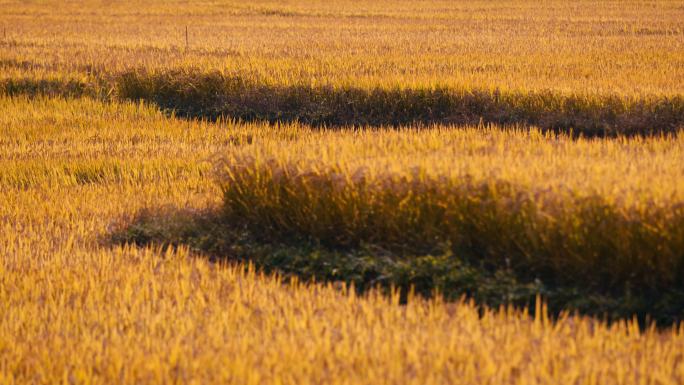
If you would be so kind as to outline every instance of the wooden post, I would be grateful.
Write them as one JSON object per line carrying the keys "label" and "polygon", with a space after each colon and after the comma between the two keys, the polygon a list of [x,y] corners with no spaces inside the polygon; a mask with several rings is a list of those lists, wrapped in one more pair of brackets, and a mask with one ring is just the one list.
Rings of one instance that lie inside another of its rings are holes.
{"label": "wooden post", "polygon": [[186,25],[185,30],[185,35],[186,47],[186,51],[190,50],[189,49],[189,43],[188,32],[188,28]]}

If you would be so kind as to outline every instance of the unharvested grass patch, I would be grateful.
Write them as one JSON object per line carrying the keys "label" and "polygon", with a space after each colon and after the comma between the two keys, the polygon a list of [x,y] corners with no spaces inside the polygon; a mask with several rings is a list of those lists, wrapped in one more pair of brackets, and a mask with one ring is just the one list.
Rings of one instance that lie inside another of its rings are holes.
{"label": "unharvested grass patch", "polygon": [[645,135],[657,133],[676,133],[684,124],[684,99],[680,96],[628,97],[609,95],[564,94],[552,91],[545,92],[443,87],[419,88],[402,87],[390,88],[365,88],[350,86],[317,86],[301,84],[270,84],[232,74],[185,69],[156,72],[141,70],[125,72],[117,77],[117,91],[120,98],[147,100],[182,116],[215,118],[221,116],[247,120],[263,120],[272,122],[295,121],[318,126],[398,126],[417,123],[470,124],[486,123],[507,124],[515,123],[532,125],[559,132],[571,132],[587,136]]}
{"label": "unharvested grass patch", "polygon": [[447,251],[464,263],[493,272],[508,270],[522,283],[540,282],[545,287],[577,290],[601,297],[618,298],[633,312],[681,319],[684,265],[684,199],[682,195],[682,140],[675,138],[652,138],[573,140],[569,136],[495,127],[483,129],[463,128],[457,129],[326,133],[313,133],[283,147],[275,145],[247,146],[227,156],[220,170],[226,222],[239,224],[255,233],[265,233],[278,240],[313,242],[329,248],[357,249],[371,244],[409,261],[417,255],[441,255]]}

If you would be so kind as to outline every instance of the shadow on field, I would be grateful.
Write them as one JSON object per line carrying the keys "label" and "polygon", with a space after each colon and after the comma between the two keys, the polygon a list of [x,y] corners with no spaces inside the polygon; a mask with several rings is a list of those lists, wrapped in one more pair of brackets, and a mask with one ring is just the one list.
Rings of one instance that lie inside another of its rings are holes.
{"label": "shadow on field", "polygon": [[6,79],[0,79],[0,95],[15,96],[25,96],[30,98],[43,97],[76,98],[86,97],[101,100],[109,100],[114,90],[111,85],[108,85],[106,80],[98,78],[94,78],[87,81],[81,79],[69,78],[35,79],[26,77],[15,79],[10,78]]}
{"label": "shadow on field", "polygon": [[[178,117],[207,119],[228,118],[246,121],[297,122],[319,127],[391,127],[440,124],[461,125],[495,124],[504,125],[532,125],[544,130],[576,136],[595,137],[676,134],[684,127],[684,96],[623,97],[618,95],[595,95],[565,94],[553,91],[502,91],[498,89],[458,88],[437,86],[420,88],[374,88],[271,84],[215,71],[207,72],[196,69],[170,70],[159,72],[137,70],[107,75],[102,68],[83,68],[89,75],[84,78],[10,78],[0,80],[0,95],[38,97],[89,97],[101,100],[142,100],[156,105],[162,110],[174,112]],[[0,62],[0,68],[28,67],[40,65],[32,62]]]}
{"label": "shadow on field", "polygon": [[371,288],[399,289],[404,304],[410,290],[426,298],[438,293],[447,300],[457,300],[465,296],[478,304],[496,308],[503,305],[512,305],[527,309],[534,315],[536,297],[540,297],[545,300],[553,317],[565,311],[600,317],[608,321],[614,321],[636,317],[644,328],[652,322],[660,326],[668,326],[681,321],[681,314],[684,307],[684,293],[675,288],[656,297],[647,293],[633,292],[629,287],[622,292],[599,292],[578,282],[573,286],[558,286],[539,278],[531,280],[505,266],[485,266],[453,254],[449,245],[436,246],[432,252],[417,255],[390,251],[376,245],[365,244],[355,247],[332,247],[310,239],[305,239],[264,231],[258,232],[228,219],[221,209],[179,209],[172,207],[161,207],[140,211],[131,222],[123,224],[108,235],[107,242],[111,244],[158,245],[166,248],[185,245],[208,256],[212,261],[250,262],[265,273],[279,273],[285,278],[297,277],[300,281],[337,282],[354,285],[359,294]]}
{"label": "shadow on field", "polygon": [[595,96],[564,94],[550,91],[536,92],[507,91],[480,89],[458,89],[442,87],[424,88],[372,88],[265,84],[217,72],[204,72],[197,70],[180,70],[152,73],[140,70],[123,73],[116,78],[116,87],[119,98],[151,102],[182,117],[214,119],[224,117],[248,121],[287,122],[299,122],[316,126],[398,126],[416,124],[438,124],[475,125],[480,123],[534,125],[542,129],[587,136],[648,135],[677,133],[684,125],[684,97],[625,98],[614,95]]}

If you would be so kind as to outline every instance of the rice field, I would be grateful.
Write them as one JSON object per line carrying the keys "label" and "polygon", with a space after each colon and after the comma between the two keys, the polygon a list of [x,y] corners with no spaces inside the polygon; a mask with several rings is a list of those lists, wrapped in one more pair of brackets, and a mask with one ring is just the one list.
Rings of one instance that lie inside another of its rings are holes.
{"label": "rice field", "polygon": [[225,71],[270,84],[324,84],[362,87],[379,85],[408,87],[437,84],[452,86],[555,91],[572,93],[681,96],[684,82],[684,10],[679,1],[570,2],[553,0],[542,5],[532,1],[475,1],[457,4],[447,1],[378,1],[371,4],[340,0],[332,2],[313,1],[257,2],[250,4],[229,1],[175,2],[121,2],[104,6],[94,1],[32,3],[4,1],[1,16],[3,78],[84,78],[141,68],[149,69],[190,68]]}
{"label": "rice field", "polygon": [[679,1],[551,2],[332,1],[242,2],[20,2],[0,0],[0,384],[124,384],[193,383],[285,384],[679,384],[684,382],[684,285],[684,141],[678,134],[684,122],[684,6]]}
{"label": "rice field", "polygon": [[285,146],[257,144],[245,146],[222,163],[225,210],[229,222],[243,222],[253,229],[312,239],[329,245],[352,247],[370,243],[398,253],[432,253],[446,246],[455,256],[481,264],[508,267],[529,281],[538,280],[573,286],[600,287],[604,290],[631,290],[638,295],[653,289],[655,299],[677,286],[684,264],[684,214],[682,210],[684,171],[681,139],[667,137],[611,140],[580,140],[517,129],[463,127],[459,129],[437,128],[403,131],[317,132]]}
{"label": "rice field", "polygon": [[[398,305],[398,293],[388,296],[373,293],[359,296],[342,285],[291,283],[235,265],[213,262],[187,246],[164,251],[158,247],[111,246],[106,239],[112,228],[129,222],[140,208],[172,206],[198,209],[222,206],[220,185],[211,177],[215,153],[242,155],[259,142],[271,150],[302,144],[326,134],[298,126],[284,126],[278,131],[268,126],[197,122],[168,118],[150,106],[131,104],[106,104],[86,99],[2,99],[0,105],[3,131],[2,152],[1,258],[0,369],[3,383],[166,383],[170,382],[301,383],[452,383],[523,383],[527,382],[634,383],[639,379],[679,384],[683,375],[680,357],[683,348],[680,328],[640,330],[635,320],[608,325],[589,318],[565,315],[552,322],[538,309],[536,319],[511,309],[489,310],[481,316],[477,308],[468,303],[410,298],[406,305]],[[451,135],[455,143],[468,132],[442,129],[417,142],[414,151],[446,146],[435,139]],[[530,139],[527,133],[491,133],[493,141],[543,141],[542,137]],[[406,143],[402,136],[417,133],[386,133],[388,142]],[[583,146],[595,151],[603,145],[587,143]],[[612,146],[629,148],[630,142]]]}
{"label": "rice field", "polygon": [[371,5],[350,1],[321,2],[301,1],[280,3],[258,2],[250,5],[223,1],[198,3],[124,2],[104,7],[95,2],[39,3],[6,3],[0,18],[3,34],[0,43],[0,91],[11,94],[87,95],[102,98],[144,99],[191,116],[218,116],[275,121],[292,120],[319,125],[401,125],[413,123],[476,124],[481,120],[498,124],[525,123],[548,129],[595,135],[636,134],[646,132],[674,132],[684,125],[682,92],[684,60],[684,10],[678,1],[582,2],[555,1],[541,6],[532,1],[471,2],[460,4],[430,0],[377,2]]}

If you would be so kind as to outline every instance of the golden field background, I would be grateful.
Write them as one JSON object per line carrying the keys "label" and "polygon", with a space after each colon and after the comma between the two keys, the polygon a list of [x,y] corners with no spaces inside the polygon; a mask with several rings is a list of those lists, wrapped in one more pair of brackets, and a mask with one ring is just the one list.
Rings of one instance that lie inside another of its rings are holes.
{"label": "golden field background", "polygon": [[247,120],[298,121],[318,125],[402,125],[416,123],[478,124],[478,120],[498,124],[525,123],[562,131],[573,130],[593,136],[661,132],[674,132],[684,125],[683,71],[684,65],[684,11],[678,2],[548,2],[541,6],[534,2],[379,2],[338,2],[251,3],[209,2],[204,3],[126,2],[107,5],[86,2],[6,3],[0,16],[3,37],[0,43],[0,90],[7,94],[75,96],[87,95],[107,99],[143,99],[190,116],[230,116]]}
{"label": "golden field background", "polygon": [[[404,305],[399,292],[358,294],[340,283],[303,283],[255,272],[255,267],[219,260],[190,244],[173,248],[112,244],[110,235],[134,221],[141,210],[219,210],[227,217],[238,214],[248,228],[346,245],[374,241],[389,249],[428,245],[435,236],[458,245],[459,204],[451,194],[459,190],[482,208],[469,225],[493,245],[484,255],[494,261],[514,249],[523,269],[568,272],[591,283],[633,284],[656,293],[680,288],[684,158],[682,139],[675,136],[579,139],[520,125],[414,126],[393,130],[364,127],[323,130],[296,123],[275,124],[180,119],[150,104],[117,99],[117,76],[123,73],[218,72],[271,87],[288,85],[417,88],[439,86],[534,93],[540,91],[590,98],[612,95],[621,100],[682,97],[684,80],[684,7],[679,1],[561,2],[331,2],[244,3],[218,2],[17,2],[0,0],[0,77],[5,95],[0,96],[0,384],[218,383],[613,384],[679,384],[684,382],[684,332],[677,321],[665,328],[641,327],[635,319],[608,323],[565,312],[551,321],[538,303],[532,317],[524,310],[479,308],[474,304],[411,296]],[[69,85],[94,91],[72,93],[94,97],[68,98]],[[535,208],[508,218],[512,207]],[[681,320],[677,301],[668,315]],[[435,206],[455,216],[435,215]]]}
{"label": "golden field background", "polygon": [[[311,140],[325,133],[313,133],[304,127],[287,126],[275,131],[268,126],[200,123],[167,118],[152,108],[133,104],[105,104],[88,100],[4,99],[0,101],[1,142],[0,265],[0,377],[2,383],[299,383],[515,383],[647,383],[676,384],[684,380],[684,341],[680,328],[640,330],[635,322],[617,323],[610,327],[593,319],[563,316],[554,322],[538,314],[536,320],[512,310],[488,311],[482,318],[472,305],[411,298],[406,306],[397,305],[398,297],[373,294],[360,297],[337,287],[314,284],[286,284],[278,279],[244,271],[241,267],[214,263],[183,246],[173,252],[151,247],[110,246],[102,241],[112,229],[143,207],[177,206],[199,208],[218,204],[221,197],[217,183],[209,176],[213,154],[239,152],[241,137],[269,148],[282,148],[293,140]],[[516,133],[490,135],[537,144],[543,139]],[[574,151],[589,151],[608,144],[580,144]],[[444,129],[431,137],[466,135]],[[402,134],[390,133],[387,142]],[[440,141],[422,143],[443,146]]]}
{"label": "golden field background", "polygon": [[[379,85],[411,87],[431,84],[530,90],[551,89],[568,93],[605,93],[625,95],[682,95],[684,80],[684,9],[679,1],[564,2],[476,1],[459,3],[432,0],[377,2],[335,1],[237,2],[225,1],[179,2],[117,2],[104,6],[99,2],[3,2],[0,23],[3,32],[0,53],[3,77],[82,77],[114,73],[133,68],[162,69],[186,67],[227,71],[267,83],[346,84],[358,87]],[[187,28],[189,47],[186,51],[185,28]]]}

